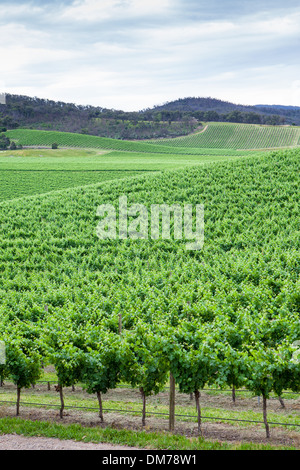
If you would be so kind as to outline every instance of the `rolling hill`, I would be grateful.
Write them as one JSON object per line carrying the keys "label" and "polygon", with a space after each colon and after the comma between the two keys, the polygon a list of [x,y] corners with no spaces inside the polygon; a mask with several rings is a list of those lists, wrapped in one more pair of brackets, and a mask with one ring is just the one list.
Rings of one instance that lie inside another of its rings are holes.
{"label": "rolling hill", "polygon": [[7,94],[5,104],[0,104],[0,129],[30,128],[35,129],[79,133],[103,137],[116,138],[120,140],[139,140],[187,135],[197,129],[202,121],[242,123],[268,125],[300,124],[300,110],[294,107],[274,106],[249,106],[231,103],[217,99],[196,97],[181,98],[177,100],[134,112],[126,112],[121,110],[107,109],[100,106],[79,105],[25,96]]}
{"label": "rolling hill", "polygon": [[163,146],[180,147],[207,148],[242,149],[244,150],[295,147],[300,146],[300,127],[290,126],[264,126],[247,124],[215,123],[211,122],[206,125],[203,131],[195,133],[191,135],[179,138],[155,140],[152,141]]}
{"label": "rolling hill", "polygon": [[237,155],[239,151],[243,154],[248,151],[263,149],[297,147],[300,143],[300,127],[290,126],[262,126],[246,124],[218,123],[207,123],[202,131],[182,137],[170,139],[154,139],[142,142],[138,141],[121,140],[71,133],[22,129],[10,130],[6,134],[11,140],[23,146],[51,146],[55,141],[60,147],[88,148],[134,152],[157,153],[207,155],[212,154]]}

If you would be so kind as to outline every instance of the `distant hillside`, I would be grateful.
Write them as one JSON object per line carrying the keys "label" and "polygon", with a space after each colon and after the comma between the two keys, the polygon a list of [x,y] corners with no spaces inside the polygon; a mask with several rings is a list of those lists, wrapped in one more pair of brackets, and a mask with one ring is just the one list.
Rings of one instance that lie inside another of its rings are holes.
{"label": "distant hillside", "polygon": [[266,114],[269,114],[274,113],[279,114],[283,117],[285,118],[286,123],[300,125],[300,107],[296,106],[273,105],[272,105],[256,105],[257,110],[258,109],[262,112]]}
{"label": "distant hillside", "polygon": [[156,112],[151,120],[141,112],[127,112],[120,110],[110,109],[88,105],[79,105],[72,103],[67,103],[34,97],[6,94],[6,104],[0,104],[0,133],[4,128],[15,129],[19,127],[35,129],[79,133],[123,140],[134,140],[154,138],[173,137],[190,134],[200,125],[194,118],[187,116],[174,120],[156,118]]}
{"label": "distant hillside", "polygon": [[130,112],[87,105],[79,105],[72,103],[67,103],[34,97],[6,94],[6,104],[0,104],[0,132],[6,129],[26,128],[77,133],[113,138],[123,140],[137,140],[163,138],[171,138],[191,134],[201,126],[203,122],[224,122],[273,125],[293,124],[300,125],[300,108],[289,108],[282,106],[247,106],[211,98],[191,97],[183,98],[136,112]]}
{"label": "distant hillside", "polygon": [[265,105],[259,104],[254,106],[256,106],[256,107],[273,109],[277,110],[275,109],[298,111],[296,110],[300,111],[300,107],[298,106],[294,106],[276,105]]}
{"label": "distant hillside", "polygon": [[251,112],[256,111],[255,107],[236,104],[230,102],[219,100],[214,98],[192,97],[185,98],[181,98],[174,101],[165,103],[165,104],[153,107],[156,110],[170,110],[193,111],[215,111],[219,113],[227,113],[238,110],[245,112]]}
{"label": "distant hillside", "polygon": [[194,117],[199,120],[208,121],[230,122],[274,125],[293,124],[300,125],[300,113],[297,109],[293,111],[284,107],[250,106],[233,103],[216,99],[210,97],[206,98],[200,97],[186,97],[159,105],[154,107],[150,112],[173,113],[184,113]]}

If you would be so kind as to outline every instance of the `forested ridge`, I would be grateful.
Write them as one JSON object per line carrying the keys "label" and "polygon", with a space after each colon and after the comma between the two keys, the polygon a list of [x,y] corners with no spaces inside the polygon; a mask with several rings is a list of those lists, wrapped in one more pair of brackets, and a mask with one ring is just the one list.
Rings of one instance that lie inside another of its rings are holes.
{"label": "forested ridge", "polygon": [[230,122],[269,125],[300,124],[300,110],[296,108],[243,106],[211,98],[183,98],[151,108],[129,112],[113,109],[109,109],[98,106],[84,105],[18,95],[6,94],[6,104],[0,104],[0,130],[11,129],[22,127],[44,130],[53,130],[86,134],[121,139],[147,139],[152,138],[175,137],[189,134],[200,128],[203,122]]}

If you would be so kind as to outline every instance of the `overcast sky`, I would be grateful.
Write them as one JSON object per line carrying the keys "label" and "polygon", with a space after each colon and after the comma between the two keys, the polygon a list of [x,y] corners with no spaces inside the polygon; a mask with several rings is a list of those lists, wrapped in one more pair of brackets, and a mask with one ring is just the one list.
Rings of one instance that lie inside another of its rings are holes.
{"label": "overcast sky", "polygon": [[0,92],[33,96],[80,104],[127,110],[139,110],[179,98],[190,97],[211,97],[242,104],[279,104],[300,106],[300,1],[294,0],[169,0],[0,0]]}

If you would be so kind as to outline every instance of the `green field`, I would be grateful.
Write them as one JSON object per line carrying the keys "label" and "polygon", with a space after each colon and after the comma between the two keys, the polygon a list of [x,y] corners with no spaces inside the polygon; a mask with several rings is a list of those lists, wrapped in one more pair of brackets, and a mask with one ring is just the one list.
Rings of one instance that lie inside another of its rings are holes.
{"label": "green field", "polygon": [[[25,147],[40,147],[26,150],[0,152],[0,201],[57,190],[138,175],[142,172],[172,170],[200,164],[240,158],[265,151],[270,147],[275,148],[298,146],[300,137],[300,127],[290,127],[262,126],[224,123],[205,123],[203,131],[185,137],[144,142],[117,140],[86,135],[52,131],[41,131],[26,129],[9,130],[6,135],[12,140]],[[53,151],[49,149],[55,141],[60,149]]]}
{"label": "green field", "polygon": [[[285,392],[300,393],[300,367],[294,356],[294,343],[300,340],[300,315],[299,148],[266,151],[267,147],[297,147],[299,143],[299,128],[268,128],[264,134],[259,126],[210,124],[203,133],[156,143],[120,141],[83,135],[27,130],[8,131],[8,136],[25,146],[48,147],[56,140],[60,149],[33,148],[0,152],[0,274],[0,338],[7,343],[7,366],[0,366],[0,374],[9,384],[1,389],[1,397],[13,399],[13,384],[27,393],[28,402],[40,400],[31,386],[43,377],[45,365],[54,368],[58,383],[65,389],[78,384],[86,387],[86,394],[94,396],[99,389],[113,414],[121,405],[136,413],[148,399],[150,413],[169,410],[166,402],[160,403],[157,397],[169,383],[170,373],[174,376],[177,388],[184,395],[201,393],[200,401],[210,397],[201,391],[208,387],[217,389],[215,401],[203,406],[207,426],[215,426],[214,436],[237,433],[240,441],[251,442],[251,436],[246,438],[238,434],[243,426],[258,433],[263,428],[261,404],[252,413],[249,402],[241,400],[238,410],[225,404],[219,390],[241,388],[253,397],[261,396],[265,407],[271,396],[277,399]],[[96,229],[100,219],[96,208],[103,204],[117,205],[121,195],[127,195],[128,205],[141,204],[151,213],[152,204],[205,205],[205,240],[203,248],[197,251],[187,250],[185,237],[134,239],[98,239]],[[299,447],[299,398],[293,396],[283,411],[273,407],[273,420],[282,424],[272,427],[269,442]],[[223,424],[229,419],[249,416],[262,424]],[[195,436],[199,431],[199,422],[193,418],[187,436]],[[117,387],[125,385],[135,393],[133,400],[127,393],[117,394]],[[181,415],[193,413],[183,399],[178,410]],[[117,416],[118,426],[125,425],[123,411]],[[292,425],[293,436],[282,422]],[[87,403],[77,395],[76,404]],[[59,397],[48,396],[50,405]],[[107,390],[116,394],[108,400]],[[275,440],[279,430],[283,440]]]}
{"label": "green field", "polygon": [[89,150],[49,150],[45,149],[41,150],[30,149],[26,150],[5,151],[0,153],[0,201],[58,190],[91,184],[104,181],[124,178],[141,174],[144,170],[135,169],[133,165],[122,165],[122,160],[116,164],[112,164],[107,158],[104,152]]}
{"label": "green field", "polygon": [[38,149],[8,150],[0,153],[0,201],[17,198],[22,196],[46,193],[51,191],[86,185],[111,180],[136,176],[145,172],[155,172],[214,162],[239,158],[244,156],[222,155],[196,155],[136,152],[92,149],[54,149]]}
{"label": "green field", "polygon": [[[231,156],[246,155],[248,152],[246,147],[242,150],[237,151],[233,144],[228,139],[228,129],[231,134],[231,128],[217,123],[216,130],[217,135],[221,135],[225,128],[226,134],[225,139],[212,141],[210,135],[210,131],[207,139],[200,145],[197,138],[194,144],[194,139],[197,134],[182,138],[159,141],[133,141],[119,140],[94,136],[53,131],[43,131],[23,129],[11,130],[6,133],[9,138],[19,144],[26,146],[50,146],[55,142],[61,147],[84,148],[111,150],[131,152],[146,153],[186,154],[197,155],[233,155]],[[237,125],[233,125],[232,129],[238,128]],[[288,144],[281,146],[290,146]],[[207,131],[202,134],[205,135]]]}

